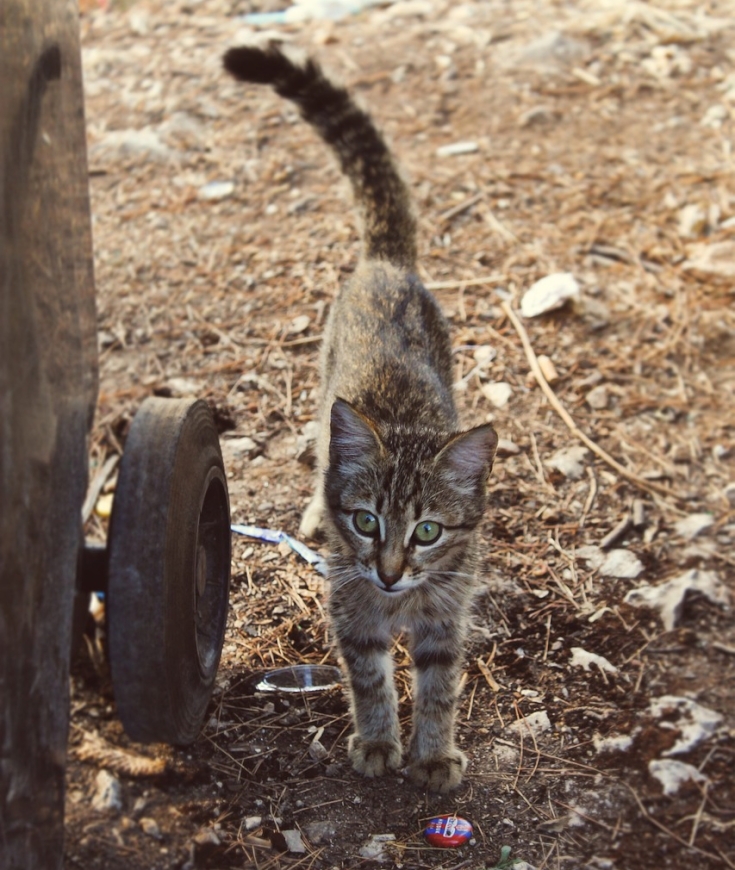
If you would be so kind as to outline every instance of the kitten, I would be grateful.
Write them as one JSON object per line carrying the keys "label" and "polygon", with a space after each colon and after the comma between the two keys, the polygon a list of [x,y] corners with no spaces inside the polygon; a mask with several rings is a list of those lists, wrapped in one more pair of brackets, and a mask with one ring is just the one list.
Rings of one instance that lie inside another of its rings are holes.
{"label": "kitten", "polygon": [[453,396],[451,350],[448,327],[438,305],[416,276],[416,226],[407,189],[370,117],[358,108],[346,91],[330,82],[312,59],[297,63],[272,45],[266,49],[243,47],[229,50],[224,57],[225,68],[238,80],[272,85],[277,93],[293,102],[334,152],[351,183],[363,220],[363,254],[355,272],[333,303],[325,332],[322,359],[322,394],[317,454],[320,483],[302,521],[301,532],[310,536],[323,521],[329,540],[330,619],[347,672],[355,731],[349,741],[349,756],[355,770],[371,778],[402,767],[402,751],[390,647],[394,634],[407,629],[415,671],[413,726],[408,748],[408,772],[416,783],[444,792],[460,783],[467,759],[454,743],[454,722],[468,611],[474,589],[478,526],[485,510],[487,478],[491,470],[498,436],[489,424],[460,433]]}

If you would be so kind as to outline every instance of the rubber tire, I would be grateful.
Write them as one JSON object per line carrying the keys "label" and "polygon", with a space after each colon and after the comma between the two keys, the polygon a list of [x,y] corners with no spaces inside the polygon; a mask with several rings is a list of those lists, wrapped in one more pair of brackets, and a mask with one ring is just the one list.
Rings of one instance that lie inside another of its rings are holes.
{"label": "rubber tire", "polygon": [[126,732],[135,741],[187,745],[199,734],[211,695],[223,644],[228,605],[231,553],[229,496],[218,436],[210,410],[204,401],[151,398],[144,402],[131,425],[119,471],[108,540],[109,562],[107,621],[110,666],[117,709]]}

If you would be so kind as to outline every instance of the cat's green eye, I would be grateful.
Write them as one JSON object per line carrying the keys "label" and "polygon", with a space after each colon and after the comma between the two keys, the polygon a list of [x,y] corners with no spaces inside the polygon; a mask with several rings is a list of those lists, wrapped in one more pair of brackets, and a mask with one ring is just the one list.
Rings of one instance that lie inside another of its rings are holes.
{"label": "cat's green eye", "polygon": [[376,537],[379,532],[379,525],[378,518],[371,512],[364,510],[358,510],[353,515],[353,520],[356,530],[361,534],[368,537]]}
{"label": "cat's green eye", "polygon": [[435,542],[440,536],[442,531],[442,527],[439,523],[432,521],[423,521],[416,526],[413,535],[414,539],[420,544],[428,545]]}

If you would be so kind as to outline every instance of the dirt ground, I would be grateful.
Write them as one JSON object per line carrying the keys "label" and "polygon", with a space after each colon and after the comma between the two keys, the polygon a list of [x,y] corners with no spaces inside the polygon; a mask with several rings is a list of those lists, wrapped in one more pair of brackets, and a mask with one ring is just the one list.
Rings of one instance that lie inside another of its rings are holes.
{"label": "dirt ground", "polygon": [[[228,474],[233,520],[294,533],[313,486],[311,463],[320,333],[331,299],[358,257],[359,239],[348,190],[326,149],[295,111],[266,89],[236,85],[221,72],[221,52],[264,32],[312,51],[370,107],[409,177],[420,219],[420,272],[452,322],[460,409],[467,425],[492,419],[503,441],[490,486],[481,579],[459,713],[458,740],[471,759],[466,781],[449,797],[423,793],[399,775],[368,782],[352,772],[346,758],[347,704],[340,689],[302,699],[256,693],[252,676],[285,663],[336,662],[325,626],[322,577],[286,547],[235,539],[229,623],[214,696],[200,738],[186,749],[133,744],[119,725],[100,638],[88,642],[73,670],[65,867],[71,868],[326,868],[375,866],[363,848],[372,834],[391,834],[382,867],[532,867],[633,870],[735,867],[735,447],[735,181],[731,143],[735,105],[735,2],[584,0],[414,0],[378,5],[335,21],[251,24],[242,16],[286,8],[276,0],[143,0],[84,9],[82,25],[100,345],[100,392],[89,474],[105,487],[87,536],[105,539],[105,496],[115,491],[115,472],[105,462],[120,453],[134,411],[149,394],[203,396],[216,412]],[[538,278],[571,272],[581,289],[577,301],[535,318],[515,315],[524,293]],[[474,841],[456,851],[431,849],[420,832],[436,813],[456,813],[474,822]],[[410,711],[410,662],[399,640],[395,647],[403,717]],[[545,393],[530,368],[543,355],[544,384]]]}

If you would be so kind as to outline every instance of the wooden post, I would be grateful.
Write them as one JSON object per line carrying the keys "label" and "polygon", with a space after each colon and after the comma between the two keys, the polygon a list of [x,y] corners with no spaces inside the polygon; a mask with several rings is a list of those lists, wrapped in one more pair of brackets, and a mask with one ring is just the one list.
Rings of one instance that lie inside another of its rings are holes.
{"label": "wooden post", "polygon": [[0,868],[58,868],[62,867],[64,778],[69,712],[69,658],[76,566],[81,537],[81,510],[87,479],[87,441],[97,394],[97,350],[88,189],[77,4],[68,0],[0,0]]}

